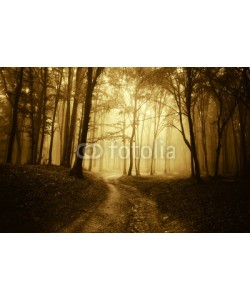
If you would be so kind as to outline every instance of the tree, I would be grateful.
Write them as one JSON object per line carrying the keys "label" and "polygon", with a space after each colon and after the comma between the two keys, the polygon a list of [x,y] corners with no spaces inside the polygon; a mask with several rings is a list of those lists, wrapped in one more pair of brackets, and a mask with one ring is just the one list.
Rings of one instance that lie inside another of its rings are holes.
{"label": "tree", "polygon": [[30,138],[30,144],[31,148],[30,157],[30,163],[32,164],[36,163],[37,152],[36,151],[37,147],[36,146],[35,124],[35,111],[34,86],[34,73],[33,68],[30,67],[29,69],[28,80],[28,84],[29,92],[28,94],[30,106],[29,116],[30,122],[30,132],[29,130]]}
{"label": "tree", "polygon": [[63,76],[64,68],[59,68],[57,72],[58,74],[58,79],[57,87],[55,93],[55,100],[53,114],[51,125],[51,136],[49,150],[49,155],[48,164],[51,165],[52,163],[52,153],[54,137],[55,129],[55,124],[56,116],[58,105],[60,99],[61,93],[61,88]]}
{"label": "tree", "polygon": [[67,166],[67,153],[69,140],[70,122],[70,105],[72,88],[72,84],[74,72],[72,67],[69,67],[68,70],[68,83],[67,88],[66,105],[66,111],[64,125],[64,129],[63,156],[61,161],[61,165],[63,166]]}
{"label": "tree", "polygon": [[[73,161],[72,173],[82,176],[82,159],[74,159],[73,149],[77,143],[85,145],[78,152],[80,158],[85,156],[86,143],[93,144],[99,141],[104,148],[111,140],[116,142],[113,160],[104,153],[98,162],[90,157],[89,169],[107,170],[118,169],[123,173],[140,175],[145,170],[153,175],[157,171],[168,172],[171,165],[167,165],[169,144],[179,147],[171,166],[171,172],[191,171],[192,175],[200,182],[201,172],[217,175],[237,174],[243,176],[248,176],[250,165],[250,113],[250,67],[222,68],[107,68],[100,81],[103,68],[17,68],[0,68],[0,132],[1,136],[0,155],[1,161],[6,161],[7,157],[9,162],[38,164],[46,162],[71,166]],[[118,160],[118,155],[122,155],[122,147],[127,152],[122,161]],[[166,156],[164,162],[164,142],[166,146]],[[144,149],[148,154],[147,159],[145,154]],[[160,158],[155,156],[160,153]]]}
{"label": "tree", "polygon": [[18,117],[18,106],[22,88],[23,78],[24,69],[23,67],[19,68],[18,77],[18,78],[15,91],[13,106],[12,117],[12,122],[9,141],[8,147],[6,163],[12,163],[12,158],[14,143],[16,134]]}
{"label": "tree", "polygon": [[[178,126],[173,123],[172,126],[178,130],[181,134],[185,143],[190,151],[191,157],[191,164],[192,174],[200,184],[202,181],[200,173],[200,167],[198,158],[197,154],[196,141],[194,133],[193,116],[193,110],[196,103],[197,98],[194,97],[199,79],[199,71],[195,68],[164,68],[160,70],[160,74],[162,75],[165,80],[165,88],[171,93],[174,98],[177,108],[173,108],[176,112],[179,117],[179,122]],[[185,128],[184,123],[184,118],[186,118],[188,123],[189,131],[189,139],[188,139]],[[194,165],[195,174],[193,174],[193,161]],[[157,74],[159,77],[159,72]]]}
{"label": "tree", "polygon": [[210,101],[210,95],[206,92],[204,88],[201,87],[198,97],[197,106],[197,114],[201,129],[201,142],[204,156],[204,160],[205,168],[207,176],[209,176],[208,156],[207,141],[208,136],[207,135],[207,127],[206,125],[208,121],[208,112]]}
{"label": "tree", "polygon": [[98,77],[100,76],[104,69],[104,68],[100,67],[96,68],[95,72],[93,67],[88,67],[87,76],[87,85],[85,101],[84,108],[84,116],[82,129],[80,137],[80,144],[75,158],[75,162],[73,167],[70,172],[70,176],[75,176],[81,178],[83,177],[82,170],[82,163],[84,156],[86,147],[88,130],[92,100],[94,89],[96,85]]}
{"label": "tree", "polygon": [[76,124],[77,116],[77,110],[79,102],[79,99],[81,95],[82,91],[83,82],[85,74],[84,69],[79,67],[76,72],[76,82],[75,89],[74,100],[71,117],[68,139],[67,140],[65,153],[64,162],[65,166],[70,167],[71,165],[71,154],[74,136]]}
{"label": "tree", "polygon": [[185,103],[188,121],[189,127],[190,141],[191,151],[195,166],[195,174],[197,181],[201,183],[202,181],[200,174],[200,169],[199,162],[197,154],[196,144],[193,125],[192,110],[192,106],[196,105],[195,104],[195,101],[194,101],[192,96],[197,75],[197,71],[193,68],[186,68],[186,76],[185,95],[186,99]]}
{"label": "tree", "polygon": [[217,118],[216,122],[217,132],[217,138],[216,155],[214,169],[214,177],[217,177],[219,174],[219,161],[221,152],[222,144],[222,138],[226,127],[236,107],[238,99],[238,93],[240,86],[237,87],[237,95],[232,92],[232,88],[230,87],[231,79],[230,73],[223,68],[206,68],[206,75],[209,81],[209,86],[213,94],[214,98],[216,102],[217,110]]}
{"label": "tree", "polygon": [[241,71],[242,85],[242,92],[239,99],[238,104],[239,121],[240,127],[240,150],[241,156],[240,154],[241,174],[245,178],[248,174],[249,170],[247,152],[246,132],[247,122],[247,117],[249,109],[250,97],[250,79],[249,75],[250,71],[249,68],[244,67],[239,71]]}
{"label": "tree", "polygon": [[[166,90],[161,89],[161,90],[158,89],[154,97],[153,102],[154,102],[153,109],[154,113],[153,120],[153,128],[152,149],[152,153],[150,171],[150,175],[154,175],[155,173],[155,153],[156,141],[159,135],[167,125],[167,116],[168,116],[166,108],[166,102],[167,104],[166,97]],[[171,113],[168,114],[171,115]]]}
{"label": "tree", "polygon": [[42,107],[42,127],[41,138],[39,155],[38,159],[38,163],[41,164],[43,156],[43,149],[44,141],[46,126],[47,117],[46,112],[46,106],[48,98],[47,96],[48,78],[48,68],[44,68],[42,71],[43,75],[42,83],[43,83],[41,99]]}

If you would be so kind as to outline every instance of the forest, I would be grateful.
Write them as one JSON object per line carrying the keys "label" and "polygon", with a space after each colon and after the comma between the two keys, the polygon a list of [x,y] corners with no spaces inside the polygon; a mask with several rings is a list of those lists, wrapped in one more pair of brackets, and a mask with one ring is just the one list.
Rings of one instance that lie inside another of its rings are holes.
{"label": "forest", "polygon": [[[103,169],[121,171],[125,174],[156,173],[189,173],[198,179],[202,176],[232,174],[246,176],[249,168],[249,126],[250,85],[249,68],[81,68],[1,68],[0,82],[1,86],[0,103],[1,125],[1,162],[20,164],[52,164],[76,168],[82,164],[81,158],[74,155],[76,146],[81,143],[92,145],[96,143],[107,149],[113,143],[119,143],[119,147],[124,146],[120,151],[121,161],[117,159],[118,151],[114,151],[113,161],[105,152],[97,161],[92,161],[90,153],[84,165],[87,170],[103,171]],[[175,147],[178,154],[173,160],[173,151],[167,156],[167,145]],[[157,141],[163,149],[163,156],[155,155]],[[143,165],[141,159],[142,153],[147,158]],[[90,145],[88,153],[94,151]],[[78,149],[84,153],[85,147]]]}
{"label": "forest", "polygon": [[[120,186],[126,182],[145,190],[145,186],[140,186],[142,180],[149,180],[155,186],[159,180],[162,184],[170,180],[192,179],[194,185],[210,184],[218,181],[234,183],[248,178],[250,166],[250,68],[246,67],[27,67],[1,67],[0,72],[0,161],[3,175],[18,172],[18,178],[27,171],[26,166],[33,174],[37,170],[54,170],[58,173],[63,172],[65,180],[88,180],[95,181],[110,178],[109,181],[119,180]],[[10,195],[8,190],[4,193]]]}

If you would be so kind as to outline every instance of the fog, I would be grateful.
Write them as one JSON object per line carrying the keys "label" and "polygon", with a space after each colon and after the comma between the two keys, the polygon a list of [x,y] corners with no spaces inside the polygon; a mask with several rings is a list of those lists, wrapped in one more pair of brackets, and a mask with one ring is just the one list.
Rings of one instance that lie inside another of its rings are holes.
{"label": "fog", "polygon": [[1,68],[0,85],[0,158],[1,162],[20,164],[49,164],[66,166],[73,169],[77,165],[88,171],[125,175],[143,175],[196,176],[199,181],[200,176],[215,175],[238,175],[246,173],[249,163],[249,68],[86,68],[82,67],[56,68],[27,68],[12,68]]}

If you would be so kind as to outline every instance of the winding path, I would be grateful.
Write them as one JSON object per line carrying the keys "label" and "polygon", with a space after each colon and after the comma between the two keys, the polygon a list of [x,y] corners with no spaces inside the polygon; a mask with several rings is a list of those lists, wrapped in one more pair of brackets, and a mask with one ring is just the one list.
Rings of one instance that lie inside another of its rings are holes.
{"label": "winding path", "polygon": [[101,203],[100,203],[90,212],[85,213],[64,229],[63,232],[73,232],[96,233],[110,233],[133,232],[162,232],[158,220],[158,212],[155,204],[151,199],[143,197],[136,188],[126,185],[118,183],[115,176],[106,176],[104,178],[110,190],[106,199]]}

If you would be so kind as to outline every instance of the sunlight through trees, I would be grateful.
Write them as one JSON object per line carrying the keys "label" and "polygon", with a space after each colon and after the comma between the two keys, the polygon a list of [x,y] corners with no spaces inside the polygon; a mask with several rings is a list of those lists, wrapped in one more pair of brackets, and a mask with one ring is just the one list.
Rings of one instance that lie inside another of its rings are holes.
{"label": "sunlight through trees", "polygon": [[8,68],[0,68],[0,161],[17,164],[51,164],[71,167],[71,175],[82,177],[82,170],[100,172],[111,172],[130,175],[157,174],[194,176],[201,183],[202,176],[237,175],[246,176],[249,170],[250,148],[249,128],[250,124],[249,108],[250,104],[250,68],[226,68],[220,67],[210,68],[204,67],[194,68],[149,68],[53,67],[34,68],[30,67],[12,67]]}

